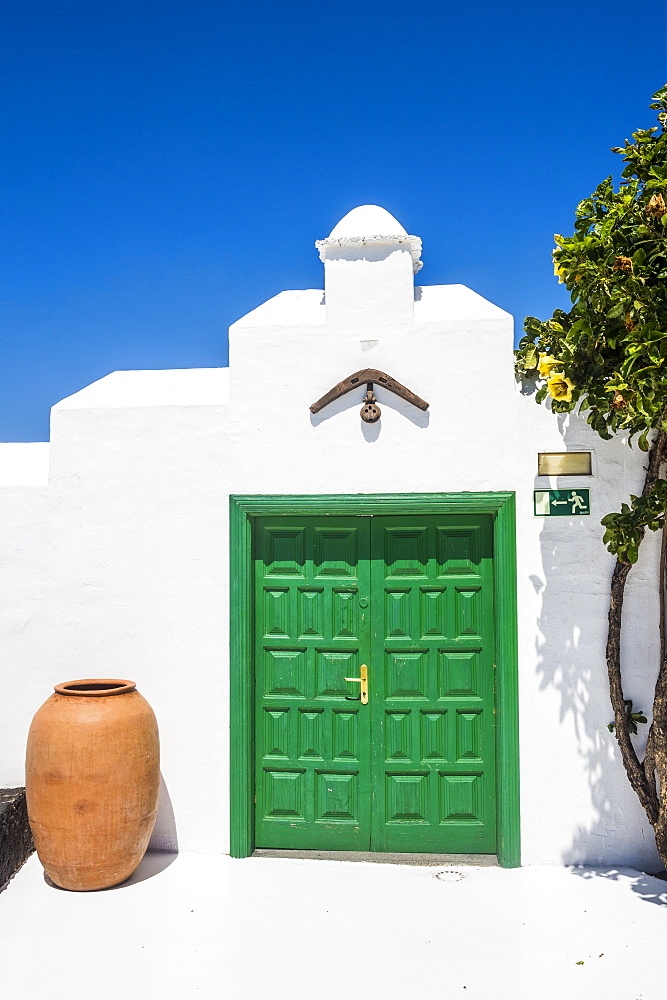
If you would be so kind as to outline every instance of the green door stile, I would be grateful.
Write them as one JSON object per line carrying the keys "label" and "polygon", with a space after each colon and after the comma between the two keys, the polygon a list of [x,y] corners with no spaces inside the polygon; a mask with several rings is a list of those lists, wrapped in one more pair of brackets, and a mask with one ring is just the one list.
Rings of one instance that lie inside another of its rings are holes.
{"label": "green door stile", "polygon": [[[494,854],[504,868],[520,865],[516,567],[514,494],[506,493],[335,496],[230,497],[231,585],[230,854],[247,858],[255,847],[284,849]],[[343,679],[358,676],[361,664],[368,664],[369,704],[359,702],[359,684]]]}

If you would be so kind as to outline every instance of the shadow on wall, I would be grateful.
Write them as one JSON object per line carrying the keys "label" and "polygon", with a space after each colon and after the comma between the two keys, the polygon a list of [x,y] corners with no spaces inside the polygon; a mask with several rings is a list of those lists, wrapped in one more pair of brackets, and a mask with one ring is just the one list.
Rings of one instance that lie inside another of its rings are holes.
{"label": "shadow on wall", "polygon": [[161,772],[156,823],[149,844],[148,851],[163,852],[178,854],[178,839],[175,818],[172,804],[164,778]]}
{"label": "shadow on wall", "polygon": [[[574,865],[630,865],[644,871],[657,871],[662,867],[656,850],[652,830],[626,776],[614,736],[607,728],[612,716],[604,651],[606,644],[612,557],[604,551],[599,518],[609,511],[603,508],[607,491],[602,468],[590,479],[592,520],[599,529],[588,536],[576,531],[584,518],[546,517],[540,532],[543,578],[531,577],[536,593],[541,594],[536,667],[541,691],[552,687],[560,697],[560,722],[565,740],[574,740],[588,780],[593,816],[581,805],[586,818],[578,824],[570,847],[562,852],[562,861]],[[645,584],[650,581],[653,549],[645,542],[642,558],[630,576],[624,610],[623,675],[625,695],[650,716],[652,671],[646,664],[657,666],[657,641],[644,623],[658,622],[653,606],[658,597]],[[547,784],[553,781],[558,786],[579,780],[577,773],[568,774],[554,747],[545,749],[545,759],[551,759],[552,773],[545,774]],[[578,429],[573,430],[558,416],[563,443],[574,450],[581,446]],[[643,754],[648,726],[643,726],[636,743],[637,753]],[[536,479],[535,488],[545,488],[545,479]],[[621,469],[612,470],[610,483]],[[635,891],[643,891],[641,879]],[[576,822],[577,805],[572,803]],[[592,567],[605,567],[599,573]]]}

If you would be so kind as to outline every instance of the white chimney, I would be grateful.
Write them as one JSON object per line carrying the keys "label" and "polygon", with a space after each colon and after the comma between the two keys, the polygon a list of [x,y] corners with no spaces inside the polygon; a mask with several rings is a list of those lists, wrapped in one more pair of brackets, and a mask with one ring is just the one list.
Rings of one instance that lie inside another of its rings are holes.
{"label": "white chimney", "polygon": [[370,327],[412,318],[414,306],[414,273],[421,268],[421,239],[408,235],[404,228],[383,208],[371,204],[352,209],[335,227],[328,238],[315,242],[325,269],[325,299],[328,324]]}

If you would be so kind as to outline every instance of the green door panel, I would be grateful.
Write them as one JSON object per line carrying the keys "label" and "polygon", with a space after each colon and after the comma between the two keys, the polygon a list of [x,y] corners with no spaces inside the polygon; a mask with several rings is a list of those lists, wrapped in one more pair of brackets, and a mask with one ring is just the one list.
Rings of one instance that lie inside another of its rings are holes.
{"label": "green door panel", "polygon": [[[496,849],[494,661],[492,519],[489,515],[372,516],[256,518],[254,530],[255,602],[255,846],[264,848],[493,853]],[[362,663],[369,667],[369,705],[359,703],[359,685],[343,678],[357,677]]]}
{"label": "green door panel", "polygon": [[373,811],[372,850],[397,852],[492,853],[496,851],[493,576],[492,571],[492,524],[489,516],[373,517],[372,522],[372,633],[371,676]]}
{"label": "green door panel", "polygon": [[370,644],[367,607],[370,583],[368,518],[334,516],[325,520],[313,518],[258,519],[255,530],[256,700],[256,766],[255,845],[262,848],[353,850],[370,850],[370,713],[359,702],[358,686],[343,679],[358,676],[360,663],[368,663]]}

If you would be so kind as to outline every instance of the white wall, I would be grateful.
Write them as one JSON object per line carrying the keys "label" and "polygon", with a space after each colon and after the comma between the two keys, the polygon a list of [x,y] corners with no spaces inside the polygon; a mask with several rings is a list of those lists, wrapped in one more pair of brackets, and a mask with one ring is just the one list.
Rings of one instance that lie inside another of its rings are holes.
{"label": "white wall", "polygon": [[[659,867],[650,829],[622,771],[611,733],[604,651],[609,576],[614,562],[602,546],[599,519],[640,486],[643,458],[620,441],[602,442],[581,421],[558,419],[519,392],[512,375],[512,317],[461,285],[425,287],[410,295],[415,246],[396,233],[384,244],[346,243],[345,234],[325,249],[326,303],[321,290],[284,292],[234,324],[230,331],[230,371],[207,371],[114,373],[53,408],[49,486],[0,485],[0,568],[7,597],[0,606],[0,637],[10,721],[0,736],[0,784],[21,784],[24,740],[31,716],[56,682],[89,675],[133,678],[156,710],[161,730],[164,777],[172,809],[165,797],[153,844],[197,851],[228,850],[228,496],[235,493],[381,493],[512,490],[517,494],[523,863],[600,862]],[[648,711],[651,685],[646,676],[658,664],[652,550],[631,576],[626,612],[626,695]],[[591,487],[592,517],[535,519],[532,490],[550,483],[535,476],[538,450],[593,450],[594,476],[561,484]],[[383,420],[372,426],[359,421],[364,385],[314,416],[308,406],[340,380],[364,366],[382,369],[431,403],[426,414],[377,387]]]}

